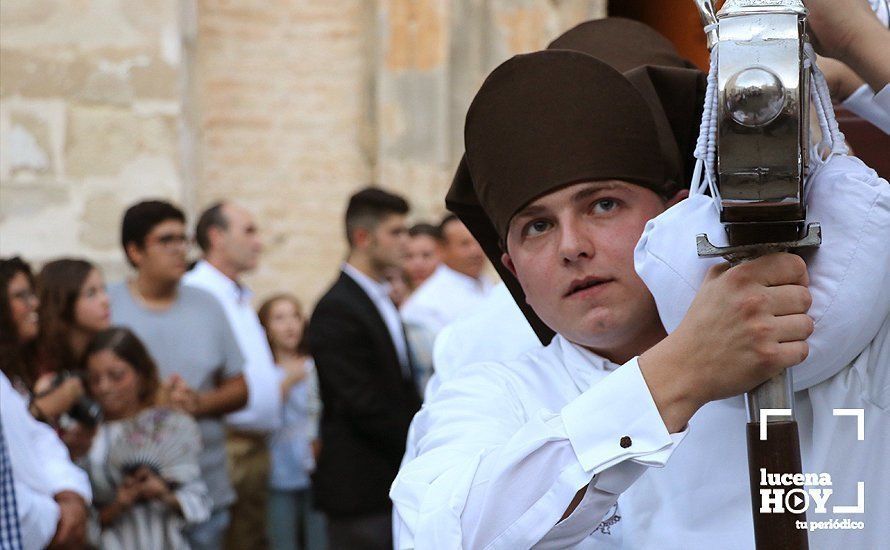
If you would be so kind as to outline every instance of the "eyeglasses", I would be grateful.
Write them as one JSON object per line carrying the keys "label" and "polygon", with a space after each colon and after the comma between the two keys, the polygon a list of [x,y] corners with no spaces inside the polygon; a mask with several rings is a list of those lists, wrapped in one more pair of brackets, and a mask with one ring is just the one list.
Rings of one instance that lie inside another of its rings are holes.
{"label": "eyeglasses", "polygon": [[192,243],[185,234],[165,234],[153,239],[152,243],[148,244],[158,243],[163,249],[172,249],[178,247],[187,247]]}

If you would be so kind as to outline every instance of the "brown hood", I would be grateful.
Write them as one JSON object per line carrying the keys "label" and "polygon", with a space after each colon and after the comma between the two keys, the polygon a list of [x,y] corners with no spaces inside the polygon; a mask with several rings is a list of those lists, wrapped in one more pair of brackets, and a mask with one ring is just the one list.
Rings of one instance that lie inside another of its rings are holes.
{"label": "brown hood", "polygon": [[509,222],[515,213],[541,195],[570,184],[603,179],[622,179],[670,197],[688,181],[704,92],[704,75],[676,54],[669,42],[649,27],[630,20],[613,18],[582,23],[553,42],[550,50],[517,56],[495,69],[481,87],[468,112],[465,129],[466,154],[461,161],[446,200],[447,207],[462,219],[488,255],[542,342],[547,343],[554,334],[527,305],[520,284],[499,261]]}

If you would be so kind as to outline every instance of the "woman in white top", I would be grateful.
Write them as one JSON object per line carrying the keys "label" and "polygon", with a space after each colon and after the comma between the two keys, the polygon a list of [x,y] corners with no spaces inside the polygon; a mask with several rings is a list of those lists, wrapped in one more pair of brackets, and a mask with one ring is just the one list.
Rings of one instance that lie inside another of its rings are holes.
{"label": "woman in white top", "polygon": [[306,319],[299,301],[290,294],[279,294],[265,301],[257,314],[265,330],[279,371],[282,398],[282,427],[270,436],[269,444],[271,453],[270,494],[268,513],[268,534],[271,547],[275,550],[288,550],[300,548],[319,549],[326,546],[324,517],[312,505],[310,475],[314,468],[320,445],[318,426],[321,408],[314,362],[308,355],[304,338]]}
{"label": "woman in white top", "polygon": [[88,391],[102,406],[106,418],[99,426],[85,464],[93,490],[100,531],[95,542],[105,550],[145,549],[174,550],[190,548],[181,531],[186,525],[207,520],[210,515],[210,500],[200,474],[198,455],[201,449],[200,435],[197,424],[189,415],[158,405],[159,381],[156,367],[141,341],[129,329],[117,327],[100,332],[85,350]]}

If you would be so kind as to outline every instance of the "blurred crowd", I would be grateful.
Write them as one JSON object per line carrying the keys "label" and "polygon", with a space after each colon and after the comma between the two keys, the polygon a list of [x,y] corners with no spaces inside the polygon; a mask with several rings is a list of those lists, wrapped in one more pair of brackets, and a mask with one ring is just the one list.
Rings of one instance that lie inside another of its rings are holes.
{"label": "blurred crowd", "polygon": [[[21,257],[0,258],[0,391],[0,452],[4,537],[17,537],[24,548],[305,548],[390,546],[390,505],[387,493],[402,456],[408,427],[432,372],[432,347],[436,334],[448,323],[470,314],[492,290],[485,255],[466,227],[454,216],[408,227],[409,206],[403,198],[370,186],[350,198],[344,223],[350,250],[336,281],[312,315],[288,288],[257,301],[241,279],[259,264],[263,246],[260,228],[251,212],[232,201],[209,205],[190,231],[184,211],[169,202],[153,200],[132,205],[123,214],[120,231],[122,251],[133,269],[130,278],[107,285],[100,268],[85,258],[58,258],[37,268]],[[193,242],[201,258],[191,262]]]}

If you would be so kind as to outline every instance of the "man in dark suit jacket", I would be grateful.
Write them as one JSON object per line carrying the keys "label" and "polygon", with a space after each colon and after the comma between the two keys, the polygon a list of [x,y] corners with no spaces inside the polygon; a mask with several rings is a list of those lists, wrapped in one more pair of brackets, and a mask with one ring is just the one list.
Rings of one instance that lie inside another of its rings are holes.
{"label": "man in dark suit jacket", "polygon": [[310,320],[308,335],[310,349],[317,365],[323,408],[321,427],[322,448],[313,479],[313,488],[317,506],[329,516],[329,540],[332,548],[392,548],[390,486],[396,475],[404,452],[409,424],[420,406],[420,399],[411,376],[410,352],[396,307],[389,298],[384,276],[386,269],[401,267],[407,252],[408,235],[405,222],[408,206],[404,199],[376,188],[369,188],[352,195],[346,212],[346,230],[350,252],[338,280],[319,301]]}

